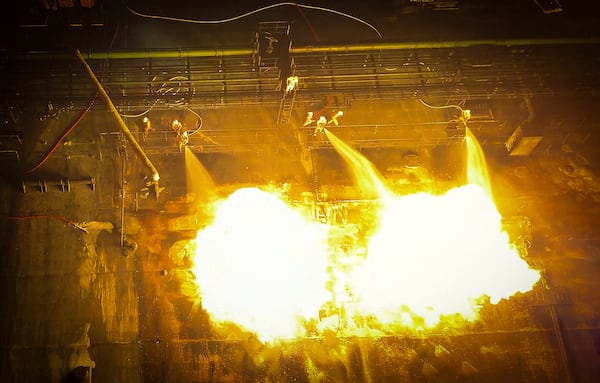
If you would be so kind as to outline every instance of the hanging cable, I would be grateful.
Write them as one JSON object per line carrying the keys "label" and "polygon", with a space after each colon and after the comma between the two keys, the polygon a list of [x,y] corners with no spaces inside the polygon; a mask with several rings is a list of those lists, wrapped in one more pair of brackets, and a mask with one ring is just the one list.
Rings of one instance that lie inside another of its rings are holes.
{"label": "hanging cable", "polygon": [[461,113],[464,112],[463,108],[458,105],[453,104],[440,106],[436,106],[428,104],[428,103],[421,99],[419,99],[420,102],[427,107],[434,109],[456,109],[460,111]]}
{"label": "hanging cable", "polygon": [[312,33],[317,43],[320,41],[320,40],[317,33],[312,24],[308,18],[305,14],[300,6],[296,3],[296,7],[298,10],[298,11],[304,19]]}
{"label": "hanging cable", "polygon": [[[185,76],[175,76],[170,78],[166,81],[162,83],[161,87],[157,89],[155,93],[160,96],[175,95],[181,90],[181,80],[189,81],[189,78]],[[139,113],[135,114],[130,114],[120,113],[121,117],[126,118],[136,118],[141,117],[148,113],[161,101],[161,97],[157,97],[151,105],[145,110]],[[184,103],[181,101],[169,103],[165,101],[165,104],[169,107],[181,107]],[[167,87],[169,83],[177,81],[175,80],[180,80],[176,86]],[[195,88],[188,88],[188,90],[195,91]],[[156,76],[152,80],[153,83],[157,78]]]}
{"label": "hanging cable", "polygon": [[[68,129],[63,134],[56,142],[48,152],[42,159],[39,163],[23,173],[27,174],[35,171],[41,167],[45,164],[67,136],[74,130],[89,112],[95,103],[98,93],[95,93],[89,104]],[[109,50],[113,45],[119,31],[119,26],[117,25],[113,34],[113,36],[109,45]],[[102,63],[102,70],[101,78],[103,78],[107,60]]]}
{"label": "hanging cable", "polygon": [[461,123],[467,129],[467,121],[469,121],[471,117],[471,113],[470,109],[463,109],[461,106],[454,104],[439,106],[430,105],[420,98],[419,100],[422,104],[429,108],[436,109],[457,109],[460,113],[460,117],[450,120],[450,122]]}
{"label": "hanging cable", "polygon": [[[181,89],[181,81],[189,81],[188,77],[178,75],[180,76],[174,76],[163,82],[161,86],[155,93],[161,96],[176,95]],[[194,129],[194,130],[186,132],[187,137],[188,137],[198,132],[203,127],[203,120],[199,113],[198,113],[189,107],[183,107],[183,108],[196,116],[198,120]],[[147,109],[137,114],[126,114],[120,113],[121,117],[126,118],[138,118],[150,112],[158,103],[162,99],[158,98]],[[184,102],[176,102],[172,103],[164,102],[169,107],[182,107]],[[177,86],[167,87],[170,85],[168,84],[178,81]],[[153,81],[157,80],[155,76],[152,80]],[[192,87],[191,90],[195,90]]]}
{"label": "hanging cable", "polygon": [[125,114],[121,113],[120,115],[125,118],[136,118],[141,117],[150,112],[156,105],[159,101],[159,99],[156,99],[150,106],[150,107],[145,110],[144,111],[137,114]]}
{"label": "hanging cable", "polygon": [[38,164],[28,170],[25,171],[26,174],[33,172],[41,167],[45,164],[60,145],[69,133],[70,134],[79,124],[91,109],[95,102],[95,98],[94,97],[87,107],[79,116],[75,121],[63,134],[56,142],[49,151],[42,159]]}
{"label": "hanging cable", "polygon": [[283,6],[292,6],[302,8],[315,10],[332,13],[354,20],[365,25],[374,31],[381,40],[382,36],[378,29],[369,23],[361,19],[343,12],[328,8],[301,4],[293,2],[283,2],[270,5],[253,10],[237,16],[218,20],[197,20],[180,18],[165,16],[144,14],[134,10],[128,6],[127,9],[133,14],[140,17],[163,20],[199,24],[221,24],[239,20],[245,17],[270,9]]}
{"label": "hanging cable", "polygon": [[194,114],[198,119],[197,125],[195,129],[193,131],[189,132],[188,131],[188,136],[190,136],[194,134],[199,131],[202,127],[203,123],[203,119],[202,118],[198,113],[191,109],[192,108],[187,107],[185,109]]}

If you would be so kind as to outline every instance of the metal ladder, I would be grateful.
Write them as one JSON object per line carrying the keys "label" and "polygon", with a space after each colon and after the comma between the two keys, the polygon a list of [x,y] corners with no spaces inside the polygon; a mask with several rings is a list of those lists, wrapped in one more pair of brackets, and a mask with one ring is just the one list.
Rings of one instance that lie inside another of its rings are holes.
{"label": "metal ladder", "polygon": [[286,125],[289,123],[293,109],[294,104],[296,95],[296,89],[291,90],[293,91],[288,92],[284,92],[284,93],[281,99],[277,119],[277,125]]}

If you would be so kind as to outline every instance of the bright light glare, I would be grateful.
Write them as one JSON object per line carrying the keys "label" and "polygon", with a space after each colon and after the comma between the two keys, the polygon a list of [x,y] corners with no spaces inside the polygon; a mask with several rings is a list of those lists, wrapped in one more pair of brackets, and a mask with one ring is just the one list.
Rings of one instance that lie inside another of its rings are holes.
{"label": "bright light glare", "polygon": [[293,210],[275,196],[255,188],[244,188],[236,191],[218,206],[213,224],[197,234],[195,272],[200,288],[203,306],[216,322],[234,322],[247,330],[255,332],[262,341],[300,336],[303,321],[318,315],[319,307],[328,297],[325,289],[327,258],[327,226],[308,220],[297,211]]}
{"label": "bright light glare", "polygon": [[[539,278],[539,273],[531,269],[510,243],[508,236],[501,228],[501,217],[485,190],[476,185],[468,185],[451,190],[442,196],[421,193],[387,199],[381,212],[379,230],[369,241],[367,259],[352,273],[352,290],[357,298],[358,312],[373,314],[383,323],[397,323],[404,312],[410,312],[424,319],[426,326],[435,326],[439,321],[441,315],[461,314],[465,319],[476,319],[478,307],[477,303],[480,297],[489,296],[491,303],[495,303],[516,293],[530,290]],[[413,326],[412,322],[404,317],[404,325]]]}
{"label": "bright light glare", "polygon": [[483,152],[473,135],[467,140],[469,167],[469,184],[452,189],[443,195],[420,193],[397,197],[386,189],[376,168],[361,154],[326,130],[326,135],[353,170],[356,184],[365,196],[378,199],[377,221],[366,241],[366,255],[357,249],[340,250],[328,236],[330,228],[306,216],[274,195],[255,188],[239,189],[217,207],[214,223],[198,233],[195,271],[201,292],[202,304],[216,322],[233,322],[257,334],[263,341],[305,336],[307,320],[318,321],[315,331],[334,330],[350,335],[392,332],[399,326],[413,330],[431,328],[458,315],[465,320],[477,320],[482,302],[487,299],[494,304],[517,293],[531,290],[540,277],[539,272],[530,268],[502,229],[502,218],[494,205]]}

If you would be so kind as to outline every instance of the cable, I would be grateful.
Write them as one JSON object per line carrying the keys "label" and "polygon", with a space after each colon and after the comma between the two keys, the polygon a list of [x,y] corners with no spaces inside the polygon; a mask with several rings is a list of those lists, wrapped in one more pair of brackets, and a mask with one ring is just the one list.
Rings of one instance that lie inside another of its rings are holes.
{"label": "cable", "polygon": [[460,115],[458,118],[450,120],[452,122],[460,122],[465,125],[465,129],[467,126],[467,122],[471,117],[471,111],[468,109],[464,109],[458,105],[453,104],[442,106],[434,106],[427,103],[424,100],[420,99],[419,100],[422,104],[430,108],[435,109],[456,109],[460,111]]}
{"label": "cable", "polygon": [[424,100],[420,99],[418,100],[424,105],[430,108],[435,109],[447,109],[451,108],[458,109],[461,113],[464,112],[463,107],[462,109],[459,105],[449,104],[451,105],[438,106],[434,106],[427,103]]}
{"label": "cable", "polygon": [[377,33],[378,37],[382,40],[382,36],[378,29],[369,23],[361,19],[343,12],[332,9],[322,7],[300,4],[293,2],[283,2],[270,5],[250,11],[240,15],[224,19],[216,20],[196,20],[164,16],[143,14],[134,10],[127,6],[127,9],[133,14],[137,16],[146,18],[190,23],[199,24],[221,24],[239,20],[245,17],[270,9],[282,6],[290,6],[321,11],[333,13],[345,17],[349,18],[365,25]]}
{"label": "cable", "polygon": [[155,107],[159,100],[160,99],[156,99],[149,108],[148,108],[144,111],[137,114],[119,114],[123,117],[126,118],[137,118],[143,116],[148,113]]}
{"label": "cable", "polygon": [[39,163],[30,169],[24,172],[26,173],[30,173],[38,169],[45,164],[60,145],[66,137],[83,119],[91,109],[95,102],[95,98],[94,97],[87,107],[79,116],[75,121],[56,142],[50,150]]}
{"label": "cable", "polygon": [[188,136],[190,136],[194,134],[199,131],[202,127],[203,123],[203,120],[201,116],[196,112],[190,108],[188,107],[184,108],[198,117],[198,123],[196,128],[192,131],[188,133]]}
{"label": "cable", "polygon": [[[179,75],[170,78],[162,83],[161,87],[157,91],[156,89],[156,94],[164,96],[169,94],[176,95],[181,89],[181,81],[190,81],[188,77]],[[137,118],[142,116],[148,113],[157,105],[161,98],[157,98],[150,107],[143,111],[139,113],[135,114],[129,114],[119,113],[121,117],[128,118]],[[167,86],[170,82],[174,82],[179,79],[178,88],[174,87],[167,88]],[[166,103],[166,105],[170,107],[177,106],[182,106],[182,102],[176,102],[174,103]],[[151,80],[154,81],[157,79],[157,75]],[[194,91],[196,89],[190,88]]]}
{"label": "cable", "polygon": [[[50,150],[39,163],[30,169],[25,171],[24,174],[30,173],[40,168],[45,164],[60,145],[66,137],[84,118],[92,108],[96,100],[98,93],[96,93],[86,108],[73,123],[63,134],[56,142]],[[109,49],[111,48],[115,41],[119,31],[119,26],[117,25],[113,34],[111,41],[109,45]],[[105,72],[107,61],[105,60],[102,64],[102,72],[101,76],[103,77]]]}
{"label": "cable", "polygon": [[298,11],[304,19],[313,35],[317,43],[320,41],[319,37],[311,22],[310,21],[303,11],[301,7],[296,3],[296,7],[298,10]]}

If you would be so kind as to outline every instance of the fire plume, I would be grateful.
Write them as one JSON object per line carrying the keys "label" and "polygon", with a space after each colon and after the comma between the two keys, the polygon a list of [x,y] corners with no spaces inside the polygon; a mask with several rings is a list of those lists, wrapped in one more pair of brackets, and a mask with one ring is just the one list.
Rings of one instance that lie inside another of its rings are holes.
{"label": "fire plume", "polygon": [[494,304],[517,293],[531,290],[540,277],[539,272],[530,268],[502,227],[502,218],[493,202],[481,149],[469,141],[469,183],[452,189],[441,195],[421,193],[400,196],[388,191],[373,165],[360,154],[326,130],[327,136],[355,172],[356,183],[370,195],[378,199],[375,224],[368,235],[362,232],[365,247],[340,249],[339,243],[331,239],[336,227],[316,221],[313,216],[287,203],[277,195],[254,188],[239,189],[218,205],[213,223],[198,233],[196,244],[195,272],[200,289],[203,306],[217,323],[232,322],[256,334],[263,341],[306,336],[311,322],[311,335],[334,331],[348,335],[392,333],[398,328],[418,330],[434,327],[445,318],[457,316],[469,321],[476,320],[483,301]]}
{"label": "fire plume", "polygon": [[318,312],[321,303],[328,298],[325,286],[327,278],[327,228],[322,224],[306,219],[300,211],[292,209],[276,196],[256,188],[244,188],[236,191],[218,205],[214,223],[197,234],[196,245],[195,274],[199,282],[202,304],[216,322],[233,322],[258,335],[261,340],[266,341],[278,338],[289,338],[298,336],[304,322]]}
{"label": "fire plume", "polygon": [[391,324],[399,322],[410,327],[431,327],[436,325],[442,316],[458,314],[469,321],[477,318],[478,305],[483,297],[489,297],[491,304],[516,293],[528,291],[539,278],[539,274],[530,268],[510,243],[508,235],[501,229],[501,217],[484,189],[476,185],[465,185],[438,196],[425,193],[387,197],[380,215],[379,231],[369,239],[368,254],[365,260],[352,274],[352,289],[357,299],[357,312],[373,315],[382,323]]}

